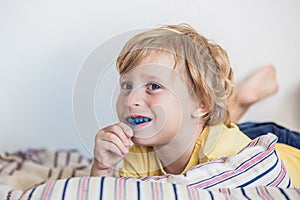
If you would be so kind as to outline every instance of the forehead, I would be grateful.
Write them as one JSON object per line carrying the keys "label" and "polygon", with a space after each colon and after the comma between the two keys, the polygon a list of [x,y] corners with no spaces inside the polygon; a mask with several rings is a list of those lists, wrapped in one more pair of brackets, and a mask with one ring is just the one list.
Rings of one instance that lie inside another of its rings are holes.
{"label": "forehead", "polygon": [[125,77],[127,78],[130,77],[134,76],[134,77],[138,76],[142,79],[147,77],[145,76],[152,77],[162,77],[166,80],[169,78],[174,79],[174,77],[179,75],[180,74],[178,70],[183,67],[178,67],[179,64],[177,60],[173,54],[169,52],[165,51],[153,50],[154,51],[149,51],[147,54],[140,58],[136,65],[134,66],[130,66],[128,67],[128,71],[121,75],[121,79]]}
{"label": "forehead", "polygon": [[[184,70],[182,59],[183,58],[179,57],[172,52],[171,52],[164,50],[150,50],[137,59],[137,61],[135,65],[129,65],[125,68],[127,68],[127,72],[134,70],[136,70],[136,68],[140,68],[142,66],[151,66],[150,68],[158,73],[158,71],[162,70],[163,71],[173,71],[182,74],[183,70]],[[126,75],[126,71],[125,73],[121,74],[121,76]]]}
{"label": "forehead", "polygon": [[141,63],[135,67],[125,73],[121,76],[120,75],[120,80],[137,81],[141,82],[142,83],[150,81],[158,81],[161,83],[166,84],[173,83],[177,81],[181,78],[180,74],[174,70],[171,62],[164,62],[165,60],[162,62],[152,62],[155,60],[149,60],[150,62],[146,61]]}
{"label": "forehead", "polygon": [[150,51],[146,56],[141,59],[138,65],[144,65],[153,64],[159,66],[163,66],[168,67],[172,69],[174,69],[176,64],[175,60],[175,56],[172,54],[167,52],[157,51]]}

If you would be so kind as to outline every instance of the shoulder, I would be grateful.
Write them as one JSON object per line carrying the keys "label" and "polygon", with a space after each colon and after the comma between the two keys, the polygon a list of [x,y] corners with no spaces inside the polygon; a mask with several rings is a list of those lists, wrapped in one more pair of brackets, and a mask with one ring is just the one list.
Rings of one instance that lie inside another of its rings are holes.
{"label": "shoulder", "polygon": [[214,160],[220,158],[220,157],[231,156],[236,154],[246,146],[251,140],[251,139],[246,136],[243,132],[241,132],[237,126],[233,124],[232,123],[230,127],[228,127],[223,124],[219,124],[217,125],[208,127],[209,131],[208,135],[203,148],[203,152],[209,159],[210,160]]}

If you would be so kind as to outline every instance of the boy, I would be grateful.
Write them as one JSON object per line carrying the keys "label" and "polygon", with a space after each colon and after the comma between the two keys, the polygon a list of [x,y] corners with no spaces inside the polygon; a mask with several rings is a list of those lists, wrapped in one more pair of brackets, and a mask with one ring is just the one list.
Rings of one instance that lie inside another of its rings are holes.
{"label": "boy", "polygon": [[[235,125],[231,124],[228,108],[228,100],[232,92],[233,84],[233,75],[226,52],[220,46],[210,42],[188,25],[180,25],[176,26],[167,26],[142,33],[134,37],[126,44],[118,58],[117,65],[120,75],[120,83],[121,91],[118,98],[117,107],[118,116],[121,122],[104,128],[98,133],[95,140],[94,161],[90,175],[105,176],[114,176],[114,171],[118,162],[124,160],[123,165],[119,172],[120,176],[132,176],[136,177],[153,176],[158,176],[166,174],[181,174],[197,164],[217,159],[221,157],[235,155],[250,142],[249,138],[240,131]],[[130,147],[131,140],[135,145]]]}

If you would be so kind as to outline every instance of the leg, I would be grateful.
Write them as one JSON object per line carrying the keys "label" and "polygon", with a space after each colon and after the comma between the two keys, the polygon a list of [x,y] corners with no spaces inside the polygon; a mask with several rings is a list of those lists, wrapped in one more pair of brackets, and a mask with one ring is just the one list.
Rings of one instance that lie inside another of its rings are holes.
{"label": "leg", "polygon": [[238,84],[234,90],[233,94],[229,100],[229,107],[231,119],[232,123],[237,123],[242,116],[248,109],[252,105],[257,102],[271,95],[275,94],[278,90],[278,86],[276,78],[276,71],[273,66],[269,65],[261,68],[257,71],[251,75],[245,80]]}

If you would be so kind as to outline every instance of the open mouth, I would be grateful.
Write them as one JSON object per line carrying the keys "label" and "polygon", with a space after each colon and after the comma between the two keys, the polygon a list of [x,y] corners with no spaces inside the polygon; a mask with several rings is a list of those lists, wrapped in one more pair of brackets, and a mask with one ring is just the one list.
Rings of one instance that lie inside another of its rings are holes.
{"label": "open mouth", "polygon": [[136,127],[134,126],[138,125],[149,122],[153,119],[151,119],[147,117],[144,117],[140,116],[138,117],[128,117],[128,118],[127,120],[130,125],[131,128]]}

